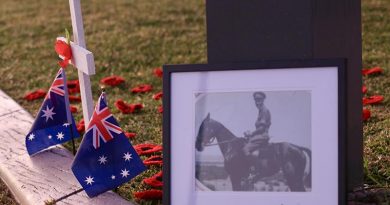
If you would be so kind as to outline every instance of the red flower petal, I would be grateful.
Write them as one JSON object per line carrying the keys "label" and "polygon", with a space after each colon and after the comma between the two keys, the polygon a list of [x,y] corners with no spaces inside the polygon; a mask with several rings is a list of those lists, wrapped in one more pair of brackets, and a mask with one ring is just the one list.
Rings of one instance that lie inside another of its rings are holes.
{"label": "red flower petal", "polygon": [[364,95],[367,91],[367,88],[364,84],[362,87],[362,92]]}
{"label": "red flower petal", "polygon": [[134,148],[136,151],[138,155],[145,155],[152,154],[157,152],[161,152],[163,148],[162,147],[161,145],[147,144],[137,144],[139,145],[135,145]]}
{"label": "red flower petal", "polygon": [[161,171],[149,178],[144,179],[143,181],[144,183],[149,185],[150,186],[155,188],[159,188],[163,186],[162,177],[163,172]]}
{"label": "red flower petal", "polygon": [[159,113],[163,113],[163,106],[162,105],[158,107],[158,111]]}
{"label": "red flower petal", "polygon": [[136,137],[136,133],[129,132],[125,132],[125,134],[128,139],[132,139]]}
{"label": "red flower petal", "polygon": [[157,69],[156,67],[153,71],[154,75],[160,78],[164,77],[163,76],[163,71],[159,66]]}
{"label": "red flower petal", "polygon": [[158,155],[160,156],[152,156],[144,160],[143,162],[146,166],[150,166],[154,165],[158,166],[162,166],[163,162],[162,160],[163,160],[162,156]]}
{"label": "red flower petal", "polygon": [[81,97],[77,96],[69,95],[69,98],[70,102],[81,102]]}
{"label": "red flower petal", "polygon": [[55,50],[58,55],[62,58],[63,58],[63,60],[58,62],[59,64],[62,68],[66,68],[69,63],[69,60],[73,59],[72,58],[72,53],[70,45],[65,42],[61,40],[57,40],[55,44]]}
{"label": "red flower petal", "polygon": [[367,121],[371,116],[371,113],[369,109],[364,108],[363,111],[363,121]]}
{"label": "red flower petal", "polygon": [[69,80],[68,82],[67,80],[67,85],[69,94],[78,93],[80,93],[80,87],[79,80]]}
{"label": "red flower petal", "polygon": [[77,125],[77,130],[80,134],[81,133],[85,131],[85,123],[83,118]]}
{"label": "red flower petal", "polygon": [[144,84],[140,85],[131,89],[131,92],[134,93],[143,93],[150,92],[152,90],[152,86],[148,84]]}
{"label": "red flower petal", "polygon": [[25,93],[24,99],[29,100],[27,101],[32,101],[37,99],[44,98],[46,95],[46,91],[42,89],[39,89],[35,91],[29,92],[26,94]]}
{"label": "red flower petal", "polygon": [[141,110],[144,107],[143,104],[127,104],[121,99],[119,99],[114,103],[117,108],[124,114],[126,114],[133,113],[133,112]]}
{"label": "red flower petal", "polygon": [[148,190],[134,193],[135,198],[137,198],[139,200],[161,200],[162,198],[163,193],[162,190],[151,189],[153,190]]}
{"label": "red flower petal", "polygon": [[70,109],[71,113],[75,113],[79,111],[78,110],[76,106],[70,105]]}
{"label": "red flower petal", "polygon": [[124,82],[124,78],[123,78],[119,76],[108,76],[110,77],[106,77],[100,80],[102,81],[99,81],[103,84],[112,86],[116,86]]}
{"label": "red flower petal", "polygon": [[373,104],[377,104],[381,103],[384,99],[384,97],[380,95],[373,95],[375,96],[368,97],[364,97],[363,100],[363,105]]}
{"label": "red flower petal", "polygon": [[362,69],[362,75],[366,76],[368,75],[375,74],[379,74],[383,73],[383,69],[379,67],[374,67],[372,68],[366,69]]}
{"label": "red flower petal", "polygon": [[163,92],[159,92],[155,94],[151,97],[155,100],[160,100],[163,96]]}

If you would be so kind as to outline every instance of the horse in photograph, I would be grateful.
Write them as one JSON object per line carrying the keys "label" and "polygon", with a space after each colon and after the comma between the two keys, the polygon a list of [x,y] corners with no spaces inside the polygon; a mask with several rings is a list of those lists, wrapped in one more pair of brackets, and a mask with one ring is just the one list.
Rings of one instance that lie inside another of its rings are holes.
{"label": "horse in photograph", "polygon": [[[290,190],[294,192],[302,192],[306,191],[305,186],[311,189],[311,152],[309,149],[285,142],[275,143],[270,143],[260,151],[258,156],[248,156],[244,154],[243,147],[247,143],[247,139],[241,137],[237,137],[222,124],[219,122],[210,118],[210,114],[202,121],[196,140],[195,146],[198,151],[203,151],[205,146],[218,145],[224,157],[224,168],[230,177],[233,191],[245,191],[254,190],[253,184],[263,178],[274,175],[281,171]],[[216,138],[217,143],[212,144]],[[252,180],[248,185],[248,179]]]}

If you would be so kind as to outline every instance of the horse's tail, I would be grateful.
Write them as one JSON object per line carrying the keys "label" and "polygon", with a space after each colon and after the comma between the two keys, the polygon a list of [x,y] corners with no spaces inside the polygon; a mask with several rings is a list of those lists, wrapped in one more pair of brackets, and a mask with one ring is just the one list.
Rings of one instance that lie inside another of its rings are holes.
{"label": "horse's tail", "polygon": [[312,183],[311,185],[312,179],[311,181],[312,173],[311,175],[312,170],[311,155],[311,150],[307,148],[303,147],[299,147],[303,152],[305,154],[306,164],[304,172],[304,176],[303,180],[306,187],[310,187],[311,188]]}

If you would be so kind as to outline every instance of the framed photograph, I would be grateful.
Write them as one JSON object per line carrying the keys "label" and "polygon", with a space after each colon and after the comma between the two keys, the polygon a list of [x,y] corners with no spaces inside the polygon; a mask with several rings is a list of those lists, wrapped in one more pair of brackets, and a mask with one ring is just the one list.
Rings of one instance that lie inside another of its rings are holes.
{"label": "framed photograph", "polygon": [[242,204],[271,205],[346,205],[345,156],[346,152],[345,135],[345,59],[329,59],[324,60],[268,61],[247,63],[200,65],[164,65],[164,110],[163,121],[164,173],[163,177],[164,185],[163,205],[213,205],[217,204],[232,205]]}

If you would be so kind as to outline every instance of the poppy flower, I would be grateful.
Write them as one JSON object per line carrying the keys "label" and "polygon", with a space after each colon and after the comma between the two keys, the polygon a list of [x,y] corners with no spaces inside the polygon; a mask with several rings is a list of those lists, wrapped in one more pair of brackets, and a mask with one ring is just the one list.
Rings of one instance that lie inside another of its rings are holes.
{"label": "poppy flower", "polygon": [[159,92],[155,94],[151,97],[155,100],[160,100],[163,96],[163,92]]}
{"label": "poppy flower", "polygon": [[69,98],[70,102],[81,102],[81,97],[72,95],[69,95]]}
{"label": "poppy flower", "polygon": [[137,144],[139,145],[135,145],[134,148],[138,155],[145,155],[152,154],[157,152],[161,152],[163,148],[162,147],[161,145],[147,144]]}
{"label": "poppy flower", "polygon": [[373,95],[375,96],[368,97],[364,97],[363,100],[363,105],[373,104],[377,104],[381,103],[384,99],[384,97],[380,95]]}
{"label": "poppy flower", "polygon": [[163,193],[162,190],[152,189],[150,190],[149,190],[137,192],[134,193],[134,197],[139,200],[161,200],[162,198]]}
{"label": "poppy flower", "polygon": [[161,104],[158,108],[158,112],[160,113],[163,113],[163,106]]}
{"label": "poppy flower", "polygon": [[132,139],[136,137],[136,133],[129,132],[125,132],[125,135],[128,139]]}
{"label": "poppy flower", "polygon": [[159,66],[157,69],[156,67],[153,71],[154,75],[157,77],[162,78],[163,76],[163,71]]}
{"label": "poppy flower", "polygon": [[154,165],[158,166],[162,166],[163,162],[162,160],[163,160],[162,156],[152,156],[148,158],[143,161],[143,162],[146,166],[150,166]]}
{"label": "poppy flower", "polygon": [[71,113],[75,113],[79,111],[78,110],[76,106],[70,105],[70,109]]}
{"label": "poppy flower", "polygon": [[383,73],[383,69],[379,67],[374,67],[372,68],[366,69],[362,69],[362,75],[366,76],[368,75],[375,74],[379,74]]}
{"label": "poppy flower", "polygon": [[25,93],[24,99],[29,100],[27,101],[32,101],[37,99],[44,98],[46,95],[46,91],[42,89],[39,89],[35,91],[29,92],[26,94]]}
{"label": "poppy flower", "polygon": [[56,53],[64,60],[58,62],[58,63],[62,68],[66,68],[68,66],[69,62],[72,58],[72,53],[70,45],[66,42],[62,40],[57,39],[55,45],[55,49]]}
{"label": "poppy flower", "polygon": [[367,88],[364,84],[362,87],[362,92],[364,95],[367,91]]}
{"label": "poppy flower", "polygon": [[99,81],[103,84],[111,86],[117,86],[122,83],[124,82],[124,78],[123,78],[119,76],[114,76],[116,75],[112,76],[106,77],[100,80],[102,81]]}
{"label": "poppy flower", "polygon": [[69,94],[78,93],[80,93],[80,85],[79,80],[69,80],[68,82],[67,80],[67,85]]}
{"label": "poppy flower", "polygon": [[85,123],[83,118],[77,125],[77,130],[80,134],[81,133],[85,131]]}
{"label": "poppy flower", "polygon": [[163,172],[161,171],[151,177],[144,179],[143,182],[148,185],[155,188],[159,188],[163,186],[162,178]]}
{"label": "poppy flower", "polygon": [[119,99],[114,103],[117,108],[124,114],[134,113],[135,112],[140,110],[144,107],[143,104],[137,103],[139,104],[129,104],[125,103],[122,99]]}
{"label": "poppy flower", "polygon": [[143,85],[138,85],[138,86],[131,89],[131,92],[134,93],[143,93],[150,92],[152,90],[152,86],[148,84],[141,84]]}
{"label": "poppy flower", "polygon": [[364,108],[363,111],[363,121],[367,121],[371,116],[371,113],[369,109]]}

